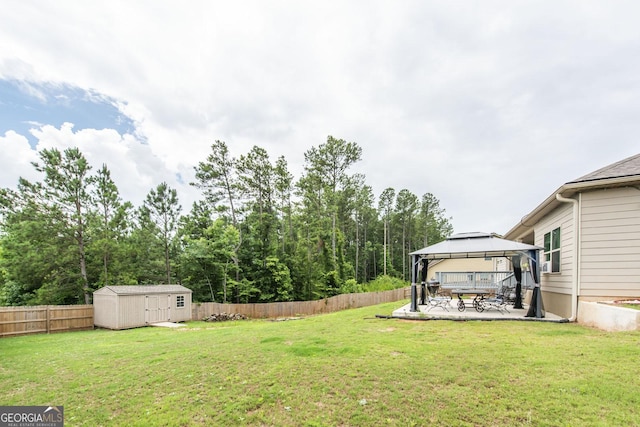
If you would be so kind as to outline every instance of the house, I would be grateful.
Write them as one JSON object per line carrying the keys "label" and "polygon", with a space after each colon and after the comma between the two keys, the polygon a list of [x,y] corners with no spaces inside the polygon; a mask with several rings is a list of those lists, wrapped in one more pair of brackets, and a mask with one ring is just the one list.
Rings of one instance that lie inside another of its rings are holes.
{"label": "house", "polygon": [[541,258],[542,273],[540,279],[545,308],[549,311],[580,322],[580,307],[586,302],[640,298],[640,153],[602,168],[561,186],[510,230],[505,234],[504,238],[543,247]]}
{"label": "house", "polygon": [[112,329],[122,329],[133,328],[161,322],[178,322],[191,320],[191,313],[192,291],[182,285],[139,285],[135,286],[106,286],[93,292],[94,318],[94,326]]}

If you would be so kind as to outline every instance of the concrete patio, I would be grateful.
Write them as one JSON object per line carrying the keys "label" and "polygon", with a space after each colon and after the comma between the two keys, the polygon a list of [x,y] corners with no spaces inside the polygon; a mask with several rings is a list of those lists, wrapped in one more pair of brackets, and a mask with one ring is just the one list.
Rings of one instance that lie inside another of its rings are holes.
{"label": "concrete patio", "polygon": [[511,305],[507,306],[508,312],[491,309],[478,312],[472,306],[472,299],[465,300],[467,306],[464,312],[459,311],[457,307],[457,299],[452,299],[450,306],[446,306],[446,311],[443,307],[427,305],[418,305],[419,312],[410,312],[411,305],[410,303],[394,311],[391,317],[403,319],[428,320],[456,320],[460,321],[477,320],[483,320],[488,321],[492,320],[531,321],[553,322],[560,323],[568,322],[568,320],[547,311],[544,318],[537,318],[525,317],[529,307],[524,303],[524,309],[514,309]]}

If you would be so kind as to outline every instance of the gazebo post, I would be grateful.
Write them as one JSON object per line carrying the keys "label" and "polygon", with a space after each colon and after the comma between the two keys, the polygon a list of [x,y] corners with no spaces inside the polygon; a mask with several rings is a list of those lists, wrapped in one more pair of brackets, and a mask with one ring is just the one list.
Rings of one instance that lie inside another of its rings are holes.
{"label": "gazebo post", "polygon": [[410,312],[418,312],[417,295],[417,289],[418,271],[419,261],[420,263],[419,255],[412,255],[412,271],[411,294],[411,301]]}

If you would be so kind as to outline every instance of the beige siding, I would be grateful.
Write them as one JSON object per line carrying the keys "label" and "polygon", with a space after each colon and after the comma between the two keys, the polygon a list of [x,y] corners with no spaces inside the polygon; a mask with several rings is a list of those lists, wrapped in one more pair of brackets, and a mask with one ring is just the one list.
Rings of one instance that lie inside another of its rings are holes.
{"label": "beige siding", "polygon": [[144,303],[145,299],[145,295],[119,295],[118,308],[118,320],[119,320],[117,329],[121,329],[132,328],[145,325],[145,307]]}
{"label": "beige siding", "polygon": [[580,286],[580,296],[590,299],[594,297],[640,297],[640,191],[634,188],[622,188],[587,192],[582,195],[581,237]]}
{"label": "beige siding", "polygon": [[466,259],[445,259],[432,266],[430,265],[428,271],[428,279],[434,278],[438,272],[486,272],[495,271],[493,260],[486,260],[483,258],[468,258]]}
{"label": "beige siding", "polygon": [[[179,322],[191,320],[191,312],[192,294],[188,289],[178,285],[152,285],[144,286],[107,286],[94,292],[95,322],[96,326],[114,329],[124,329],[144,326],[150,323],[169,321]],[[179,295],[184,297],[184,307],[177,308],[177,299]]]}
{"label": "beige siding", "polygon": [[145,325],[144,316],[144,295],[120,295],[104,293],[100,294],[96,292],[94,295],[94,324],[99,327],[114,329],[126,329]]}
{"label": "beige siding", "polygon": [[[535,227],[535,245],[544,247],[544,235],[559,227],[561,235],[561,264],[559,273],[541,274],[541,290],[552,293],[565,294],[571,293],[573,270],[572,272],[573,258],[575,254],[574,243],[573,205],[568,203],[562,205],[553,211],[539,222]],[[544,251],[540,252],[541,261],[544,261]]]}
{"label": "beige siding", "polygon": [[556,293],[542,291],[544,307],[547,312],[555,314],[562,317],[569,318],[571,315],[571,295],[564,293]]}
{"label": "beige siding", "polygon": [[96,292],[93,299],[94,309],[94,324],[99,327],[108,328],[117,328],[118,323],[117,310],[117,296],[114,294],[99,294]]}
{"label": "beige siding", "polygon": [[[171,306],[170,321],[175,322],[187,321],[191,320],[191,300],[192,294],[188,293],[181,293],[177,294],[171,294]],[[184,296],[184,307],[177,307],[177,296]]]}

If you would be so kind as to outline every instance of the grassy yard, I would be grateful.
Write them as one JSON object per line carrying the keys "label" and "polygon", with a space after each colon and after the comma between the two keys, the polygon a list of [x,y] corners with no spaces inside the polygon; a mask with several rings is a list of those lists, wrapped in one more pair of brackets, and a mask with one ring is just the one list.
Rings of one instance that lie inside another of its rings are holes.
{"label": "grassy yard", "polygon": [[64,405],[66,426],[110,426],[230,426],[234,425],[271,426],[317,426],[532,425],[537,426],[640,425],[640,333],[606,333],[576,325],[527,322],[406,321],[375,318],[375,314],[390,314],[401,302],[290,321],[247,321],[216,323],[191,322],[183,329],[145,328],[122,331],[104,330],[0,339],[0,405]]}

